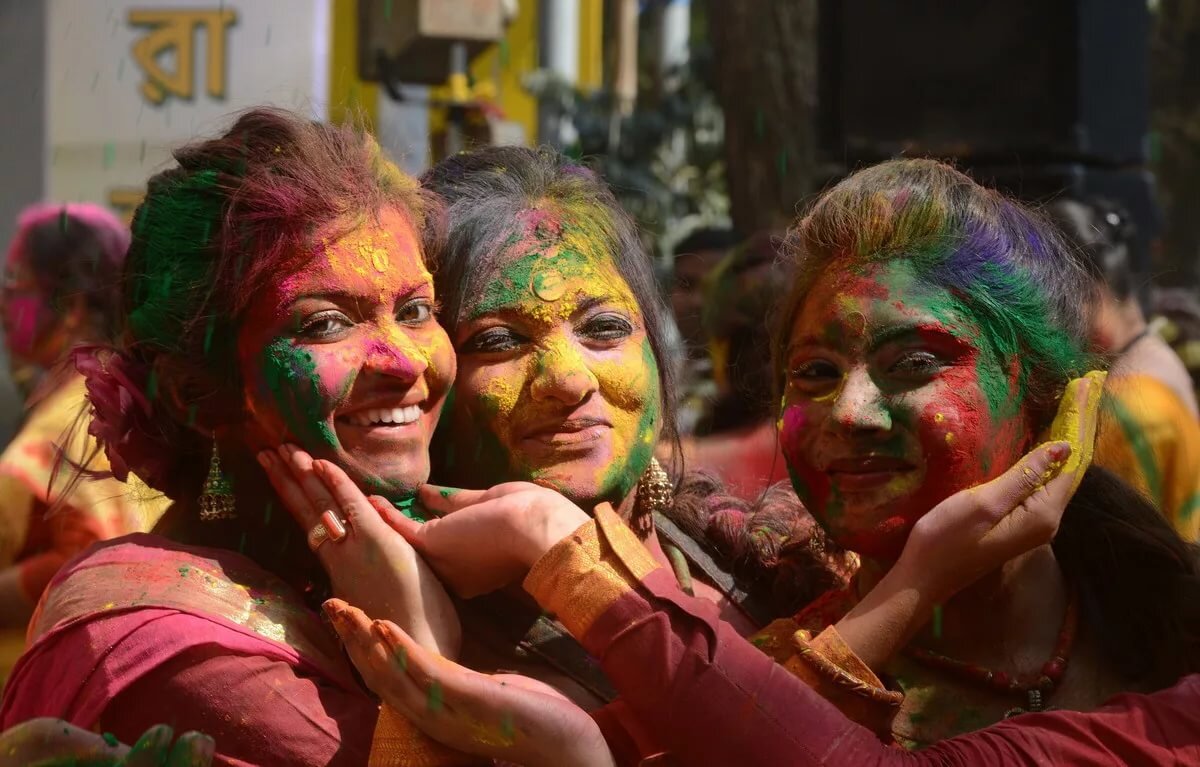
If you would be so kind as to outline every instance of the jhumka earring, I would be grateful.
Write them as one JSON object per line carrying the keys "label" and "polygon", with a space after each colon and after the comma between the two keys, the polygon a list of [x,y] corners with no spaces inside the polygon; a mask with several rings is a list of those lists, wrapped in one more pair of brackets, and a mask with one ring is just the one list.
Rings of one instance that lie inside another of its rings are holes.
{"label": "jhumka earring", "polygon": [[641,537],[647,536],[654,526],[654,513],[665,511],[673,501],[673,486],[668,475],[656,459],[652,458],[638,485],[635,506],[629,523],[634,532]]}
{"label": "jhumka earring", "polygon": [[236,518],[235,501],[231,482],[222,470],[216,440],[214,440],[209,469],[199,499],[201,521],[206,522]]}

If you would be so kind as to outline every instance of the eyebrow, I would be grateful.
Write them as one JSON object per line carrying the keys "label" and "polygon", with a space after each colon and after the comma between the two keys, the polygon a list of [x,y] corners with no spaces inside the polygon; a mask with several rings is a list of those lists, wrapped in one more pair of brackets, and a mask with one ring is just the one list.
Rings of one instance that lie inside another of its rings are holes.
{"label": "eyebrow", "polygon": [[[370,301],[375,302],[379,294],[378,290],[367,293],[360,293],[341,290],[324,290],[304,293],[293,297],[290,302],[294,303],[306,299],[317,299],[330,300],[340,303],[346,303]],[[421,281],[404,286],[396,295],[398,299],[410,296],[422,288],[431,285],[426,281]]]}
{"label": "eyebrow", "polygon": [[[513,303],[496,308],[486,312],[475,314],[469,313],[470,307],[466,307],[465,317],[464,321],[469,322],[477,321],[488,316],[519,319],[540,318],[540,312],[527,312],[520,309],[521,303]],[[571,315],[573,319],[601,305],[608,304],[625,307],[626,303],[617,296],[610,293],[598,296],[591,296],[584,299],[573,309]]]}
{"label": "eyebrow", "polygon": [[871,334],[868,346],[869,350],[874,351],[888,343],[903,338],[924,333],[936,334],[954,338],[958,338],[945,325],[926,322],[918,322],[902,325],[893,325]]}
{"label": "eyebrow", "polygon": [[[957,338],[945,325],[928,322],[916,322],[907,324],[891,325],[880,330],[869,334],[867,349],[872,352],[877,350],[888,343],[924,332]],[[821,347],[829,346],[828,342],[818,336],[808,335],[788,345],[786,353],[791,354],[798,349],[810,346]]]}

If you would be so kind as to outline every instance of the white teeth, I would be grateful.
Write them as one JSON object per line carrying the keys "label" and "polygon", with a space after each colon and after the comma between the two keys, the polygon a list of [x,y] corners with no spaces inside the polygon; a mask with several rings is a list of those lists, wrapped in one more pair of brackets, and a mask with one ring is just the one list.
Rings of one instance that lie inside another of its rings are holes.
{"label": "white teeth", "polygon": [[346,417],[347,421],[356,426],[369,426],[386,424],[393,425],[404,425],[415,422],[420,419],[421,411],[418,404],[401,408],[371,409],[357,412]]}

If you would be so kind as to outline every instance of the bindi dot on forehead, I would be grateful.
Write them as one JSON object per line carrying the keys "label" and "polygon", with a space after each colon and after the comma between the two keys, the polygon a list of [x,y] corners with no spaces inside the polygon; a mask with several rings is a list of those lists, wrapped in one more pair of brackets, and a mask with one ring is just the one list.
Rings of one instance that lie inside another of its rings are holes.
{"label": "bindi dot on forehead", "polygon": [[563,276],[558,270],[550,268],[536,271],[533,275],[531,280],[530,289],[535,296],[544,301],[553,302],[562,298],[567,289],[567,282]]}

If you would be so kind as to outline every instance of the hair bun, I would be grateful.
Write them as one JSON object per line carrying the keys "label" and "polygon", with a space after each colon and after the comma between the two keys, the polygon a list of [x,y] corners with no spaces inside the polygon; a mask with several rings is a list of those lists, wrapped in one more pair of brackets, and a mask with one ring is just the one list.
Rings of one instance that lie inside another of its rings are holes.
{"label": "hair bun", "polygon": [[88,432],[104,450],[113,476],[124,482],[132,472],[151,487],[165,492],[169,474],[171,449],[156,437],[152,398],[147,394],[151,377],[150,367],[137,362],[111,347],[84,345],[72,350],[71,361],[76,370],[83,375],[92,413]]}

